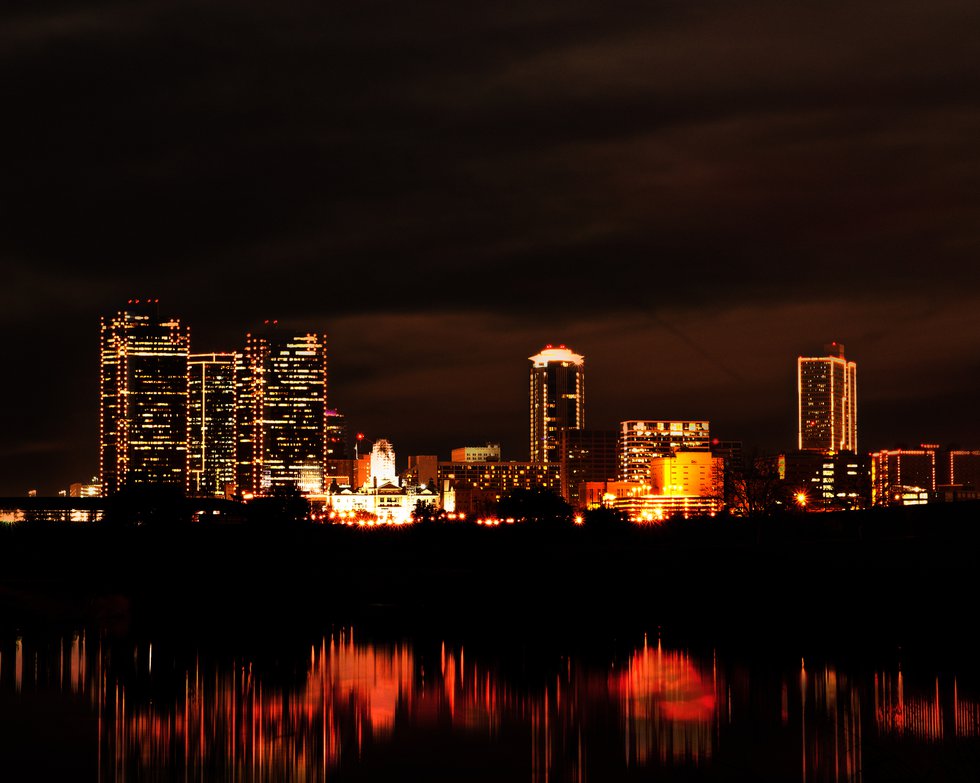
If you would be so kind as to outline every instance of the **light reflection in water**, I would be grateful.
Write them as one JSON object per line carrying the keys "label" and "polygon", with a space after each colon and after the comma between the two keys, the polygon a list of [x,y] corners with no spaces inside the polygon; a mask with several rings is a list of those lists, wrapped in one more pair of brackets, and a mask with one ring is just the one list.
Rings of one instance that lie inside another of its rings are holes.
{"label": "light reflection in water", "polygon": [[661,762],[689,760],[696,764],[701,760],[711,757],[713,742],[713,722],[717,701],[717,674],[706,678],[686,653],[665,651],[659,642],[654,649],[645,646],[633,654],[626,670],[611,679],[611,691],[621,701],[626,728],[626,763],[646,764],[655,755]]}
{"label": "light reflection in water", "polygon": [[708,774],[714,761],[747,733],[761,735],[760,746],[780,741],[799,765],[786,775],[805,781],[862,781],[865,719],[873,735],[923,743],[980,736],[980,704],[963,696],[957,680],[909,689],[901,672],[880,672],[861,682],[830,665],[806,666],[761,683],[757,674],[711,657],[706,662],[685,651],[646,643],[603,666],[565,657],[529,685],[516,685],[498,669],[460,646],[442,643],[431,657],[432,666],[409,644],[368,644],[346,629],[320,639],[281,670],[262,659],[183,659],[155,644],[128,645],[79,632],[49,644],[15,636],[0,642],[0,692],[26,705],[33,695],[56,692],[89,705],[97,727],[98,763],[103,781],[165,776],[197,780],[323,780],[342,767],[387,751],[403,729],[416,738],[446,730],[494,743],[517,737],[516,764],[531,782],[605,780],[634,767],[684,767]]}

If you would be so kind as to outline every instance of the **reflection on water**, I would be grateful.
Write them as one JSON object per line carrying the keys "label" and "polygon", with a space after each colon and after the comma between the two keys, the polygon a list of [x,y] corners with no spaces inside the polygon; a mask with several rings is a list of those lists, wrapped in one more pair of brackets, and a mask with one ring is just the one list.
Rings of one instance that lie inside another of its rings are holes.
{"label": "reflection on water", "polygon": [[882,738],[925,745],[980,737],[980,705],[963,694],[959,680],[906,683],[901,669],[854,677],[827,664],[808,668],[806,662],[763,676],[738,665],[643,640],[635,649],[601,662],[563,657],[547,670],[516,678],[506,667],[460,646],[444,643],[420,651],[408,643],[384,644],[363,641],[349,628],[324,636],[306,649],[280,649],[273,664],[266,657],[212,658],[81,633],[52,641],[7,637],[0,644],[0,703],[30,710],[33,700],[52,695],[86,704],[92,716],[102,781],[161,777],[191,780],[323,780],[373,757],[402,752],[399,733],[420,744],[440,732],[481,741],[491,748],[509,741],[517,771],[529,782],[607,780],[626,776],[630,770],[683,771],[706,779],[746,756],[746,767],[801,781],[862,781],[864,745]]}

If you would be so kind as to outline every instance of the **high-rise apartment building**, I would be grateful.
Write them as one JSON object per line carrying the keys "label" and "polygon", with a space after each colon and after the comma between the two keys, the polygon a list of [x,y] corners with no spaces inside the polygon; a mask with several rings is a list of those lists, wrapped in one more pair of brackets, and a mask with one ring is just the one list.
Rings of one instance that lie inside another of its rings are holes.
{"label": "high-rise apartment building", "polygon": [[584,357],[561,345],[556,348],[549,344],[539,353],[530,357],[530,461],[536,463],[558,463],[560,459],[561,432],[568,429],[580,429],[585,427],[584,404],[585,399],[584,378]]}
{"label": "high-rise apartment building", "polygon": [[831,343],[827,348],[827,355],[820,357],[798,357],[798,450],[832,454],[842,451],[857,452],[857,396],[856,363],[845,359],[843,343]]}
{"label": "high-rise apartment building", "polygon": [[126,487],[138,485],[166,485],[187,489],[187,431],[189,330],[173,318],[160,318],[157,300],[133,299],[117,315],[101,319],[100,414],[100,481],[104,496],[112,495]]}
{"label": "high-rise apartment building", "polygon": [[708,449],[710,445],[709,421],[657,420],[630,420],[621,422],[617,448],[620,481],[641,483],[649,483],[651,461],[659,457],[670,456],[678,449]]}
{"label": "high-rise apartment building", "polygon": [[191,354],[188,358],[188,481],[190,491],[196,495],[223,497],[233,492],[236,480],[237,441],[236,434],[236,373],[238,358],[236,353],[213,353],[209,354]]}
{"label": "high-rise apartment building", "polygon": [[322,493],[325,472],[327,411],[327,356],[325,335],[281,330],[275,322],[267,322],[262,330],[248,335],[238,375],[238,485],[245,492],[262,495],[279,488],[295,488],[307,495]]}

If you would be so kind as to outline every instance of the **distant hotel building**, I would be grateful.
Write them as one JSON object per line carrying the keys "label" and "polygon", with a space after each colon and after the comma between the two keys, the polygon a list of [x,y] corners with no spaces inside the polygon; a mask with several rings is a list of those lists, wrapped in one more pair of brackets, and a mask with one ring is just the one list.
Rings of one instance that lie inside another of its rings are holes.
{"label": "distant hotel building", "polygon": [[238,359],[236,353],[214,353],[210,354],[191,354],[188,358],[188,471],[190,492],[197,495],[223,497],[233,493],[236,479],[237,438],[236,431],[236,371]]}
{"label": "distant hotel building", "polygon": [[158,300],[130,300],[125,308],[114,316],[101,319],[100,372],[100,482],[104,495],[113,495],[125,487],[137,485],[168,485],[185,490],[187,485],[189,330],[176,319],[158,317]]}
{"label": "distant hotel building", "polygon": [[530,357],[530,462],[535,463],[559,463],[561,434],[565,429],[582,429],[585,425],[584,404],[585,400],[584,377],[584,357],[573,352],[564,345],[555,348],[549,345],[538,354]]}
{"label": "distant hotel building", "polygon": [[279,488],[295,488],[305,494],[320,494],[324,489],[327,412],[327,355],[325,334],[297,333],[279,329],[276,322],[267,323],[261,332],[248,335],[238,381],[238,485],[242,491],[260,496]]}
{"label": "distant hotel building", "polygon": [[798,357],[798,450],[811,451],[827,454],[833,454],[842,451],[857,452],[857,397],[856,362],[845,360],[843,344],[833,343],[827,346],[828,355],[821,357]]}
{"label": "distant hotel building", "polygon": [[617,448],[620,481],[640,483],[648,483],[651,461],[659,457],[668,456],[678,449],[710,449],[709,421],[657,420],[630,420],[621,422]]}

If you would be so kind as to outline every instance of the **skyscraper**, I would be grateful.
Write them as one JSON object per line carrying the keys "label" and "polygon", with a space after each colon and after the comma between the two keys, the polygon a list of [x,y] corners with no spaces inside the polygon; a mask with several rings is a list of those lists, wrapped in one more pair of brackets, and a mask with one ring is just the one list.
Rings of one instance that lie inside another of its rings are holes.
{"label": "skyscraper", "polygon": [[584,383],[584,357],[561,345],[556,348],[548,344],[540,353],[528,358],[532,363],[530,369],[530,461],[540,463],[560,462],[560,445],[562,432],[567,429],[581,429],[585,426],[584,407],[585,396]]}
{"label": "skyscraper", "polygon": [[100,416],[100,481],[104,495],[111,495],[130,485],[168,485],[187,489],[187,427],[189,330],[176,319],[161,319],[158,313],[158,300],[135,299],[113,317],[101,319]]}
{"label": "skyscraper", "polygon": [[249,335],[238,375],[238,485],[243,491],[261,495],[277,488],[293,487],[306,494],[322,492],[326,452],[327,396],[327,368],[326,335],[312,333],[295,333],[279,329],[276,322],[266,322],[262,331]]}
{"label": "skyscraper", "polygon": [[828,355],[820,357],[798,357],[798,448],[802,451],[814,451],[826,454],[833,454],[842,451],[857,451],[857,399],[856,362],[845,360],[844,345],[835,342],[826,347]]}
{"label": "skyscraper", "polygon": [[215,354],[191,354],[188,359],[188,471],[190,490],[195,494],[221,497],[235,485],[237,445],[236,434],[236,376],[237,354],[233,353]]}

